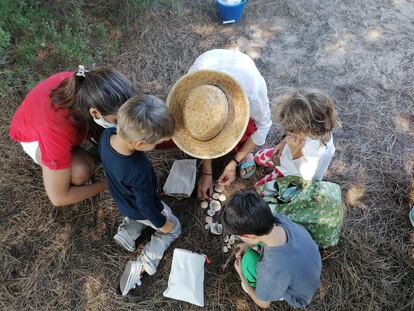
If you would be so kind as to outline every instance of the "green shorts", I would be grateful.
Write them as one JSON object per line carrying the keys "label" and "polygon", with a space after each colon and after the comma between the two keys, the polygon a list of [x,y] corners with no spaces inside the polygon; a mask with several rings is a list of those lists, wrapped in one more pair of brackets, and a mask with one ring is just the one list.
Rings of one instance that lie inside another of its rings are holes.
{"label": "green shorts", "polygon": [[243,256],[242,258],[241,265],[242,273],[247,282],[252,288],[256,288],[257,272],[257,262],[259,261],[260,255],[258,252],[253,249],[249,249]]}

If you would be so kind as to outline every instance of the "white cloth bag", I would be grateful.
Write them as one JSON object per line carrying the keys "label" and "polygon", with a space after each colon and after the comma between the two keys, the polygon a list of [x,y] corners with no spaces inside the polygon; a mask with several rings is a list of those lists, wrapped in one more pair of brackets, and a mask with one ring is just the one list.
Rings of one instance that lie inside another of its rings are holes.
{"label": "white cloth bag", "polygon": [[168,287],[163,294],[166,297],[191,303],[204,308],[204,268],[205,256],[201,254],[195,253],[187,250],[176,248],[174,250],[172,263],[168,283]]}
{"label": "white cloth bag", "polygon": [[190,197],[193,191],[195,186],[196,176],[196,165],[197,161],[194,159],[187,159],[183,160],[176,160],[173,164],[170,172],[164,185],[163,190],[165,194],[179,198],[186,198]]}

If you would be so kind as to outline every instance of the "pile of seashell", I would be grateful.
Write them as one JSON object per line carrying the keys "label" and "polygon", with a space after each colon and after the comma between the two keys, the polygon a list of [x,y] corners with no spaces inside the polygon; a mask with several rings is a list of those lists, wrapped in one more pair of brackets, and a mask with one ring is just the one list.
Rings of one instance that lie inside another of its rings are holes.
{"label": "pile of seashell", "polygon": [[217,185],[214,188],[214,192],[212,198],[209,202],[207,201],[201,201],[200,206],[204,209],[208,208],[207,213],[205,220],[206,223],[205,228],[213,234],[217,235],[221,235],[223,231],[222,225],[217,222],[214,222],[213,217],[221,210],[222,206],[226,199],[226,196],[222,193],[224,190],[223,186]]}
{"label": "pile of seashell", "polygon": [[[214,188],[214,192],[210,201],[202,201],[200,204],[201,208],[207,209],[207,215],[209,215],[205,217],[206,226],[205,224],[205,229],[210,231],[213,235],[220,235],[224,232],[221,223],[215,222],[213,217],[221,210],[223,204],[227,199],[224,193],[223,194],[224,188],[220,185],[216,185]],[[226,253],[228,252],[236,241],[236,235],[224,236],[224,241],[223,252]]]}
{"label": "pile of seashell", "polygon": [[225,245],[223,247],[223,252],[226,253],[229,251],[236,242],[236,236],[234,235],[229,235],[231,236],[226,235],[224,238],[224,241]]}

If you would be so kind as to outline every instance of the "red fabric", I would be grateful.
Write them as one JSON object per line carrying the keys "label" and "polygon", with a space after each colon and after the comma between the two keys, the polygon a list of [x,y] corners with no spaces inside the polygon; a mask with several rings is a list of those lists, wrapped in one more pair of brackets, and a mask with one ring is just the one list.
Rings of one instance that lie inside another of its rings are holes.
{"label": "red fabric", "polygon": [[260,166],[269,167],[273,169],[273,171],[266,175],[255,184],[256,187],[262,186],[264,184],[270,181],[284,176],[277,168],[274,164],[272,160],[273,155],[274,151],[274,147],[270,148],[267,148],[259,150],[254,157],[255,159],[256,164]]}
{"label": "red fabric", "polygon": [[65,169],[71,167],[71,153],[72,147],[77,146],[84,142],[87,138],[77,131],[70,119],[70,110],[65,108],[60,109],[53,105],[49,97],[50,91],[58,85],[63,80],[73,75],[73,72],[61,72],[50,77],[44,80],[32,89],[15,113],[12,120],[10,128],[10,137],[14,140],[20,142],[29,142],[38,141],[42,156],[42,163],[51,169],[56,170]]}
{"label": "red fabric", "polygon": [[246,140],[247,141],[249,139],[252,134],[256,132],[257,128],[255,123],[253,119],[250,119],[247,126],[246,130],[238,144],[237,144],[233,150],[237,153],[242,147]]}
{"label": "red fabric", "polygon": [[[239,142],[233,150],[237,153],[238,151],[244,143],[257,129],[255,123],[252,119],[250,119],[246,130],[244,134]],[[166,149],[177,148],[177,147],[173,141],[174,140],[170,140],[157,145],[156,144],[156,149]]]}
{"label": "red fabric", "polygon": [[156,145],[155,149],[168,149],[177,148],[177,147],[173,140],[167,140],[169,141],[165,141],[160,144]]}

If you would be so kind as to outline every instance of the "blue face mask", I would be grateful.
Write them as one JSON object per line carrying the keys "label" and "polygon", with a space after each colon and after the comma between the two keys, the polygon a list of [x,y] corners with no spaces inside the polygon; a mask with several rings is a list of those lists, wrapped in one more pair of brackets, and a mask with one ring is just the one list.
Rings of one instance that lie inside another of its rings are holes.
{"label": "blue face mask", "polygon": [[95,123],[104,128],[109,128],[116,127],[116,124],[112,123],[109,122],[102,117],[98,119],[93,118]]}

